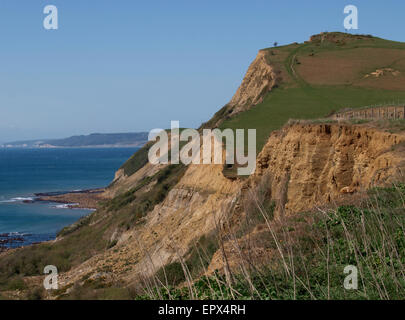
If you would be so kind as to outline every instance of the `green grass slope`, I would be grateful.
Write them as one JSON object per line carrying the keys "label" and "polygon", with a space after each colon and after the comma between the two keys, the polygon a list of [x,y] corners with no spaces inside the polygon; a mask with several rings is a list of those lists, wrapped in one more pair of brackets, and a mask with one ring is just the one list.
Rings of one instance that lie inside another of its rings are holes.
{"label": "green grass slope", "polygon": [[[367,36],[357,36],[339,33],[329,33],[323,36],[319,35],[313,37],[312,41],[301,44],[296,44],[275,48],[264,49],[267,53],[269,63],[273,65],[286,75],[279,85],[265,96],[263,102],[236,116],[223,122],[220,128],[243,129],[257,129],[257,151],[260,151],[271,132],[280,128],[290,119],[310,119],[324,117],[335,111],[348,107],[352,108],[391,103],[397,104],[405,101],[405,81],[402,89],[398,90],[404,81],[405,69],[405,44]],[[364,82],[364,76],[378,69],[391,67],[400,72],[399,77],[388,76]],[[324,75],[326,85],[313,80],[314,76],[311,72],[315,67],[319,67],[314,72]],[[397,90],[386,89],[391,86]],[[360,68],[358,61],[362,61]]]}

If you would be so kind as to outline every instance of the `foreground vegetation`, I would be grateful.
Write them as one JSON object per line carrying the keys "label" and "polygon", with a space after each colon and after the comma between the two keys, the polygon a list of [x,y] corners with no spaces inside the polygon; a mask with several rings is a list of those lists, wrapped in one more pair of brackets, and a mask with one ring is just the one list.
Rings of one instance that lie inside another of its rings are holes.
{"label": "foreground vegetation", "polygon": [[[74,286],[69,295],[59,296],[65,299],[401,299],[405,299],[405,184],[398,184],[388,188],[377,188],[370,190],[368,197],[357,206],[349,205],[340,206],[335,209],[320,209],[316,212],[308,212],[286,217],[280,221],[273,218],[274,205],[265,196],[261,190],[256,190],[249,196],[256,206],[248,208],[248,215],[240,220],[237,228],[231,228],[231,234],[225,235],[220,231],[199,239],[186,258],[159,270],[153,278],[143,279],[143,289],[122,286],[119,282],[106,284],[98,280],[85,281],[83,286]],[[255,250],[258,245],[271,251],[267,258],[261,261],[249,254],[242,254],[238,262],[219,271],[205,275],[209,261],[216,250],[221,247],[225,247],[228,242],[241,253]],[[358,290],[346,290],[343,285],[346,276],[344,268],[349,265],[358,267]],[[6,285],[0,282],[2,290],[23,290],[25,285],[21,278],[16,277]],[[262,230],[258,236],[259,242],[253,235],[251,241],[239,241],[254,230]],[[41,298],[45,292],[30,290],[27,297],[32,298]],[[22,274],[17,270],[12,270],[12,274]]]}
{"label": "foreground vegetation", "polygon": [[[181,268],[169,267],[166,271],[166,279],[174,280],[173,273],[185,280],[182,287],[175,287],[168,280],[165,282],[158,278],[159,286],[148,286],[145,295],[137,298],[150,299],[374,299],[405,299],[405,183],[386,188],[377,188],[370,191],[369,198],[358,206],[340,206],[333,210],[320,210],[315,213],[303,213],[287,218],[282,222],[268,220],[272,213],[266,211],[263,201],[258,198],[256,210],[251,210],[244,228],[257,227],[257,223],[263,223],[264,229],[260,236],[263,247],[271,249],[272,253],[266,260],[259,263],[248,254],[242,256],[238,264],[231,267],[224,273],[217,272],[208,276],[202,276],[195,282],[190,276],[189,265],[186,261],[180,264]],[[348,290],[343,287],[345,277],[344,268],[349,265],[358,267],[358,290]],[[232,246],[241,252],[249,252],[252,244],[240,243],[232,234],[227,240],[232,242]]]}

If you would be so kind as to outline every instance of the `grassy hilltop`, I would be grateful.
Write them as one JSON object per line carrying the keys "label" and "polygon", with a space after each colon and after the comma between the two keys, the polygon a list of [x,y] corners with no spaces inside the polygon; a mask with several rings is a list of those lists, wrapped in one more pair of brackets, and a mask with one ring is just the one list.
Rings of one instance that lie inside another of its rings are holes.
{"label": "grassy hilltop", "polygon": [[[263,102],[246,111],[226,120],[221,124],[221,128],[245,129],[252,128],[257,128],[257,135],[258,153],[272,131],[278,129],[290,119],[310,119],[324,117],[335,111],[349,107],[361,107],[379,104],[405,102],[405,44],[369,36],[360,36],[341,33],[327,33],[314,36],[308,42],[301,44],[292,44],[280,47],[264,49],[269,64],[273,65],[279,75],[279,80],[275,89],[265,95]],[[378,77],[370,74],[383,69],[393,69]]]}
{"label": "grassy hilltop", "polygon": [[[354,108],[374,105],[405,103],[405,43],[396,42],[370,36],[356,35],[335,32],[312,36],[310,41],[300,44],[296,43],[278,47],[262,49],[266,55],[267,63],[275,68],[278,77],[276,86],[269,92],[264,93],[263,101],[243,112],[231,117],[227,116],[229,105],[224,106],[202,127],[213,127],[215,123],[220,123],[220,128],[243,129],[257,129],[257,152],[259,153],[272,131],[279,129],[290,119],[313,119],[326,117],[332,113],[348,107]],[[147,153],[150,145],[146,145],[121,167],[130,175],[147,163]],[[370,76],[373,71],[390,68],[394,70],[378,77]]]}

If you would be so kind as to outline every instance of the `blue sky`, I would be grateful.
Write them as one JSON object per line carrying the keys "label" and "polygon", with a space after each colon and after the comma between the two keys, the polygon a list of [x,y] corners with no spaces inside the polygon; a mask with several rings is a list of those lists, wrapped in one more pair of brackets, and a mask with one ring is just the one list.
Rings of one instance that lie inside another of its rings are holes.
{"label": "blue sky", "polygon": [[[370,34],[399,41],[405,41],[404,26],[405,2],[396,0],[375,1],[365,0],[304,1],[210,0],[199,1],[79,0],[0,0],[0,141],[59,137],[96,132],[114,132],[147,131],[153,128],[170,127],[170,120],[179,120],[181,126],[197,127],[230,100],[241,81],[246,70],[260,48],[269,47],[276,41],[280,44],[306,41],[311,35],[324,31],[343,31],[344,5],[357,4],[359,11],[359,33]],[[43,8],[50,4],[57,6],[59,13],[59,29],[50,31],[43,28]]]}

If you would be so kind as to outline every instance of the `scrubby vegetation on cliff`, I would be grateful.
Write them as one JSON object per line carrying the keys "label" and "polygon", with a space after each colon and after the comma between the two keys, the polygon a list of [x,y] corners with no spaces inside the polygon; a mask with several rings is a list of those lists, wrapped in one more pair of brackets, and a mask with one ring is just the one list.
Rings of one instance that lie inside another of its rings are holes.
{"label": "scrubby vegetation on cliff", "polygon": [[[266,199],[258,189],[251,196],[255,204],[248,211],[243,224],[238,228],[231,228],[226,236],[222,235],[220,230],[196,242],[189,257],[169,265],[159,270],[153,278],[144,279],[144,291],[130,287],[125,289],[97,282],[89,282],[84,286],[73,288],[72,292],[64,298],[96,298],[101,299],[111,297],[126,299],[301,299],[405,299],[405,184],[401,183],[385,188],[374,188],[369,191],[369,196],[357,205],[344,205],[331,209],[319,209],[315,212],[303,212],[278,221],[273,219],[273,207],[266,204]],[[234,253],[224,251],[224,260],[230,260],[225,272],[207,272],[207,262],[217,248],[230,246],[242,254],[236,262],[233,257]],[[358,267],[358,289],[344,289],[344,282],[346,275],[343,270],[349,265]],[[268,255],[263,259],[258,253],[258,248],[271,250],[272,254]],[[14,279],[16,286],[23,284]],[[250,251],[254,254],[243,254]],[[249,238],[243,237],[250,233]]]}
{"label": "scrubby vegetation on cliff", "polygon": [[[46,265],[53,265],[58,266],[58,272],[65,272],[90,258],[95,254],[111,248],[116,244],[117,240],[110,237],[118,230],[124,231],[135,226],[146,213],[156,205],[163,201],[169,191],[181,178],[185,168],[183,165],[171,165],[158,172],[155,176],[150,177],[126,193],[106,203],[97,211],[81,219],[71,226],[64,228],[59,234],[60,240],[53,243],[39,244],[19,249],[11,254],[7,254],[2,257],[0,263],[0,291],[24,290],[26,295],[32,294],[24,281],[24,277],[40,275]],[[149,183],[155,182],[151,189],[135,197],[135,193],[145,187]],[[115,293],[121,291],[116,288]],[[83,294],[87,290],[81,290]]]}
{"label": "scrubby vegetation on cliff", "polygon": [[[176,269],[172,266],[166,269],[166,282],[162,281],[158,288],[149,288],[143,298],[186,299],[196,298],[201,299],[401,299],[405,299],[405,184],[398,184],[388,188],[375,188],[369,191],[369,198],[357,206],[349,205],[340,206],[333,210],[320,209],[316,212],[299,213],[280,222],[269,220],[268,214],[259,201],[256,207],[265,223],[252,226],[261,229],[260,239],[262,248],[270,248],[273,254],[268,256],[268,260],[257,263],[259,256],[241,255],[240,260],[224,273],[215,272],[204,276],[195,281],[189,277],[187,262]],[[343,287],[345,277],[344,268],[349,265],[358,267],[358,290],[348,290]],[[244,252],[257,249],[257,243],[250,243],[246,240],[241,243],[232,235],[227,236],[236,251]],[[173,278],[173,274],[188,280],[189,285],[185,285],[181,288],[175,288],[169,280]],[[257,222],[257,211],[253,211],[248,220]],[[230,254],[227,259],[233,259]]]}

